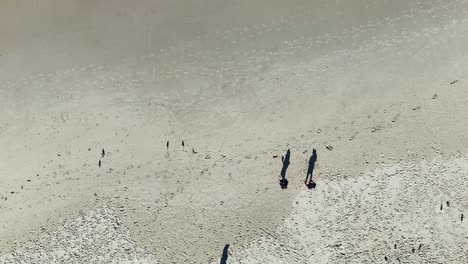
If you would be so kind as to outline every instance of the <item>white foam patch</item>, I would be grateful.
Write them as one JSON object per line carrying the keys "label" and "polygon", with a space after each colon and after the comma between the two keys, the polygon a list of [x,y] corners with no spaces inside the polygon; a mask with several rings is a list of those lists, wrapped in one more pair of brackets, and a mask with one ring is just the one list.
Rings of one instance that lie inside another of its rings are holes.
{"label": "white foam patch", "polygon": [[462,212],[468,212],[468,157],[449,160],[437,159],[431,162],[412,163],[403,163],[381,166],[377,169],[366,173],[361,177],[342,179],[333,177],[317,179],[317,189],[302,191],[294,202],[292,212],[275,234],[268,235],[242,248],[229,257],[228,263],[419,263],[468,263],[468,226],[467,219],[461,220]]}

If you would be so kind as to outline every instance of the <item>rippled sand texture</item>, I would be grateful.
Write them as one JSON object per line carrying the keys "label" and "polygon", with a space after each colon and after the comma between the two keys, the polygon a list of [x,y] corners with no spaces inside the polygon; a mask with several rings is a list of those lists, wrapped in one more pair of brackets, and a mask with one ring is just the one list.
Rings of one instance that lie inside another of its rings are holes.
{"label": "rippled sand texture", "polygon": [[319,188],[312,192],[303,190],[297,197],[293,204],[293,209],[283,224],[277,230],[276,235],[265,233],[262,238],[246,245],[230,258],[231,263],[260,263],[260,259],[269,263],[384,263],[386,258],[391,263],[464,263],[468,261],[466,234],[468,227],[465,220],[460,218],[468,209],[466,189],[468,184],[466,176],[468,172],[468,159],[464,157],[447,160],[438,158],[430,162],[384,164],[358,178],[347,178],[343,180],[340,174],[320,182]]}

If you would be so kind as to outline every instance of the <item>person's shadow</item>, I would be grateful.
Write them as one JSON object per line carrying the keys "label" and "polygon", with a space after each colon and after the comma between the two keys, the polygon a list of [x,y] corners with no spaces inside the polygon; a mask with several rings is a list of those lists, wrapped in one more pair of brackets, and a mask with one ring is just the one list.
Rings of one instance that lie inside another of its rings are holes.
{"label": "person's shadow", "polygon": [[[312,154],[312,155],[309,160],[309,164],[305,181],[304,182],[309,189],[312,189],[316,187],[316,185],[314,181],[312,179],[313,173],[317,159],[317,154],[315,149],[313,149]],[[309,183],[308,181],[309,179]]]}
{"label": "person's shadow", "polygon": [[282,162],[283,164],[280,175],[281,175],[280,184],[280,185],[282,189],[286,189],[288,184],[288,180],[286,178],[286,172],[290,163],[290,156],[291,154],[290,149],[288,149],[286,155],[287,156],[282,156]]}
{"label": "person's shadow", "polygon": [[223,250],[223,252],[220,262],[220,264],[227,264],[228,254],[229,244],[226,244]]}

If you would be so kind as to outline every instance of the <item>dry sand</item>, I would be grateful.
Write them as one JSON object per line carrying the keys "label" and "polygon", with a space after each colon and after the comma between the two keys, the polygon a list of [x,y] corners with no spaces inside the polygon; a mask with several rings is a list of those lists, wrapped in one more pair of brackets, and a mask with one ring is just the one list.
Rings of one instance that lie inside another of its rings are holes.
{"label": "dry sand", "polygon": [[[210,0],[188,3],[184,1],[79,1],[3,1],[0,5],[0,147],[0,263],[218,263],[225,243],[231,244],[228,263],[467,263],[467,224],[460,215],[468,212],[467,196],[468,96],[467,82],[468,60],[468,1],[363,1],[237,1],[231,4]],[[312,147],[317,149],[318,159],[314,177],[318,188],[309,191],[303,184]],[[289,147],[293,153],[288,171],[289,189],[281,190],[278,184],[282,156]]]}

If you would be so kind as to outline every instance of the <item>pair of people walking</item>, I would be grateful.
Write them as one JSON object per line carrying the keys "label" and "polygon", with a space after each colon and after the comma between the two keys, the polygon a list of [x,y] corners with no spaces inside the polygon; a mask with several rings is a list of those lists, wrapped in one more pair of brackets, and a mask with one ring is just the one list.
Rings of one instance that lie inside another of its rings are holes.
{"label": "pair of people walking", "polygon": [[[304,182],[307,187],[311,189],[311,188],[315,188],[315,183],[312,179],[313,173],[317,159],[317,153],[315,149],[312,149],[312,154],[309,160],[309,163],[305,181]],[[291,153],[290,149],[288,149],[285,156],[282,156],[282,162],[283,164],[280,175],[281,175],[280,184],[283,189],[286,189],[288,184],[288,180],[286,178],[286,172],[290,164],[290,159]]]}
{"label": "pair of people walking", "polygon": [[[101,156],[101,158],[104,158],[105,156],[105,151],[106,150],[102,149]],[[100,168],[102,164],[101,159],[99,159],[98,164],[99,169]]]}

